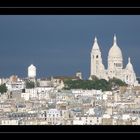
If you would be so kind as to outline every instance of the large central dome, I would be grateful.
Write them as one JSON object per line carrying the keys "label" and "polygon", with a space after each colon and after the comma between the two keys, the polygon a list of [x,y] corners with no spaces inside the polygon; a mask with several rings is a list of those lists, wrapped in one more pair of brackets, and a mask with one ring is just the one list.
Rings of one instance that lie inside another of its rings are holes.
{"label": "large central dome", "polygon": [[122,59],[122,53],[120,48],[118,47],[117,42],[116,36],[114,36],[114,42],[112,47],[110,48],[108,56],[110,58],[118,58]]}

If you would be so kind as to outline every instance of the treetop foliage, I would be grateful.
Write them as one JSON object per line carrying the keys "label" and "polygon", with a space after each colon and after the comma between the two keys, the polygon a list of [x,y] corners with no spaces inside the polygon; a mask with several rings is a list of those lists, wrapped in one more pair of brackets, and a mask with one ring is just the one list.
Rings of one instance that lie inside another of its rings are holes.
{"label": "treetop foliage", "polygon": [[105,91],[110,91],[114,89],[119,87],[120,86],[127,86],[125,82],[124,82],[119,79],[113,78],[114,79],[109,79],[109,81],[108,81],[104,79],[99,79],[95,77],[92,77],[93,80],[65,80],[64,83],[65,86],[64,89],[86,89],[90,90],[93,89]]}
{"label": "treetop foliage", "polygon": [[5,83],[1,85],[0,86],[0,93],[2,94],[7,92],[7,88]]}

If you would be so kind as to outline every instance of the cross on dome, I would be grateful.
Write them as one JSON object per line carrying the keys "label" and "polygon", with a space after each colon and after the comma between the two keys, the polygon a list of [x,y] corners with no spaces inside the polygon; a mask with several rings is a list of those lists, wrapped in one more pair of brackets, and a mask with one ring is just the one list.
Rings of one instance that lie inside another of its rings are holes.
{"label": "cross on dome", "polygon": [[131,63],[131,60],[129,56],[128,61],[128,63]]}
{"label": "cross on dome", "polygon": [[95,36],[94,42],[97,42],[97,37]]}
{"label": "cross on dome", "polygon": [[114,44],[117,44],[117,38],[115,33],[114,36]]}

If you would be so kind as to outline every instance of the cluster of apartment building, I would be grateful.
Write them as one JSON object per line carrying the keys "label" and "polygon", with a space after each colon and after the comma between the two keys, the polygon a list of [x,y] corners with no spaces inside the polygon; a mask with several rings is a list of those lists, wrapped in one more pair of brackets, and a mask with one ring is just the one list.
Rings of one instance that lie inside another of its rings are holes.
{"label": "cluster of apartment building", "polygon": [[0,125],[140,125],[140,87],[134,87],[130,86],[126,87],[121,87],[112,91],[92,90],[73,89],[69,90],[63,90],[64,84],[62,80],[57,78],[45,79],[38,79],[39,84],[40,85],[30,89],[26,89],[25,82],[27,80],[18,78],[14,76],[6,79],[1,79],[1,84],[5,82],[8,89],[6,93],[0,95]]}

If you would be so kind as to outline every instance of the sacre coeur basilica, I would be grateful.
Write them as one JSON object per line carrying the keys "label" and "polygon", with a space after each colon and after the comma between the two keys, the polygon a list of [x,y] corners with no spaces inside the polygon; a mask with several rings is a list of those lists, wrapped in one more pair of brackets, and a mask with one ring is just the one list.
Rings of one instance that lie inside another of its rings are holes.
{"label": "sacre coeur basilica", "polygon": [[138,85],[138,81],[136,79],[136,75],[132,65],[130,57],[128,59],[128,63],[125,68],[123,65],[123,57],[122,52],[120,48],[117,43],[117,40],[116,35],[114,35],[113,44],[109,51],[108,56],[108,65],[106,70],[102,61],[102,56],[99,45],[98,44],[97,38],[95,37],[93,45],[91,52],[91,68],[90,75],[89,79],[92,79],[92,76],[96,76],[97,78],[102,79],[108,80],[113,77],[121,80],[125,82],[129,85],[133,85],[134,86]]}

